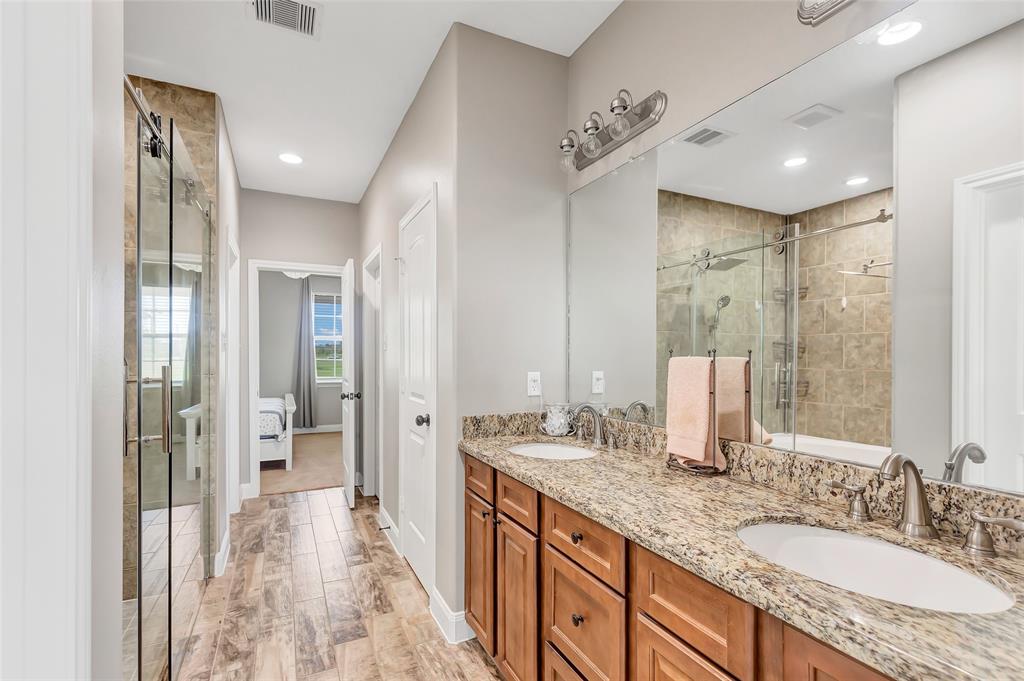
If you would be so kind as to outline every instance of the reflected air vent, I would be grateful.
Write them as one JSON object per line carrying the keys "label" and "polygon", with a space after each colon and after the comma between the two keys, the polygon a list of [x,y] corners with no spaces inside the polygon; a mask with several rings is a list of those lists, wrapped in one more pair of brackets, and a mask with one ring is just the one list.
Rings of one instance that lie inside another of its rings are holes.
{"label": "reflected air vent", "polygon": [[293,0],[251,0],[251,11],[257,21],[270,24],[314,38],[318,37],[319,26],[318,18],[322,9],[321,5],[305,2],[297,2]]}
{"label": "reflected air vent", "polygon": [[683,141],[689,143],[704,147],[709,147],[720,143],[734,136],[734,133],[729,132],[722,130],[705,127],[684,138]]}
{"label": "reflected air vent", "polygon": [[791,122],[798,127],[805,130],[820,124],[842,114],[840,110],[834,108],[820,103],[818,103],[791,116],[787,120]]}

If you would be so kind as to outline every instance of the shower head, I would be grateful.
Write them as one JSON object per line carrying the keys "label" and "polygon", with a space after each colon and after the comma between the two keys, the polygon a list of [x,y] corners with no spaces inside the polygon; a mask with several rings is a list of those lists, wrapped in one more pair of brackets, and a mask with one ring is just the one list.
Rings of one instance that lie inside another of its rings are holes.
{"label": "shower head", "polygon": [[717,259],[706,269],[714,271],[726,271],[738,266],[746,262],[746,260],[741,258],[727,257]]}
{"label": "shower head", "polygon": [[731,297],[728,295],[723,295],[717,300],[716,304],[718,311],[728,306],[731,302]]}

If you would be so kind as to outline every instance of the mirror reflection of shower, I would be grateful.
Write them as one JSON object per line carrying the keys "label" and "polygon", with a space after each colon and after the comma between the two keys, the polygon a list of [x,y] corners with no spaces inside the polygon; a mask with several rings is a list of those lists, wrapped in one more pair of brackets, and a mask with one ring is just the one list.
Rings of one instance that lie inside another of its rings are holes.
{"label": "mirror reflection of shower", "polygon": [[709,329],[711,336],[711,348],[717,350],[717,331],[719,326],[721,311],[731,303],[731,297],[728,295],[722,295],[716,302],[716,307],[713,321]]}

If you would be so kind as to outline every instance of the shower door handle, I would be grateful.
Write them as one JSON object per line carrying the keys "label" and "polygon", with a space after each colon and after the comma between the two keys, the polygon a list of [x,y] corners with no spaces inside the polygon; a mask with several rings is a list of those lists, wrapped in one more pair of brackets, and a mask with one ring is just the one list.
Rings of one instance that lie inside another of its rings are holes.
{"label": "shower door handle", "polygon": [[171,389],[171,369],[170,365],[163,365],[161,368],[161,388],[162,398],[161,417],[162,421],[161,426],[161,430],[163,449],[164,453],[168,455],[172,454],[171,441],[171,410],[172,406]]}
{"label": "shower door handle", "polygon": [[781,363],[776,360],[774,368],[775,396],[775,408],[778,409],[781,407]]}

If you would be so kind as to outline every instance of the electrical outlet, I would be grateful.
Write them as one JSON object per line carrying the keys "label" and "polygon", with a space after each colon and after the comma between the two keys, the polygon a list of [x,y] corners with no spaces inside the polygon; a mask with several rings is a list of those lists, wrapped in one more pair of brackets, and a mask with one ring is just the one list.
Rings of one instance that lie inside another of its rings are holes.
{"label": "electrical outlet", "polygon": [[540,372],[534,371],[527,372],[527,396],[531,397],[536,396],[541,396],[542,392],[541,377]]}
{"label": "electrical outlet", "polygon": [[591,394],[604,394],[605,390],[605,379],[603,371],[592,371],[592,383]]}

